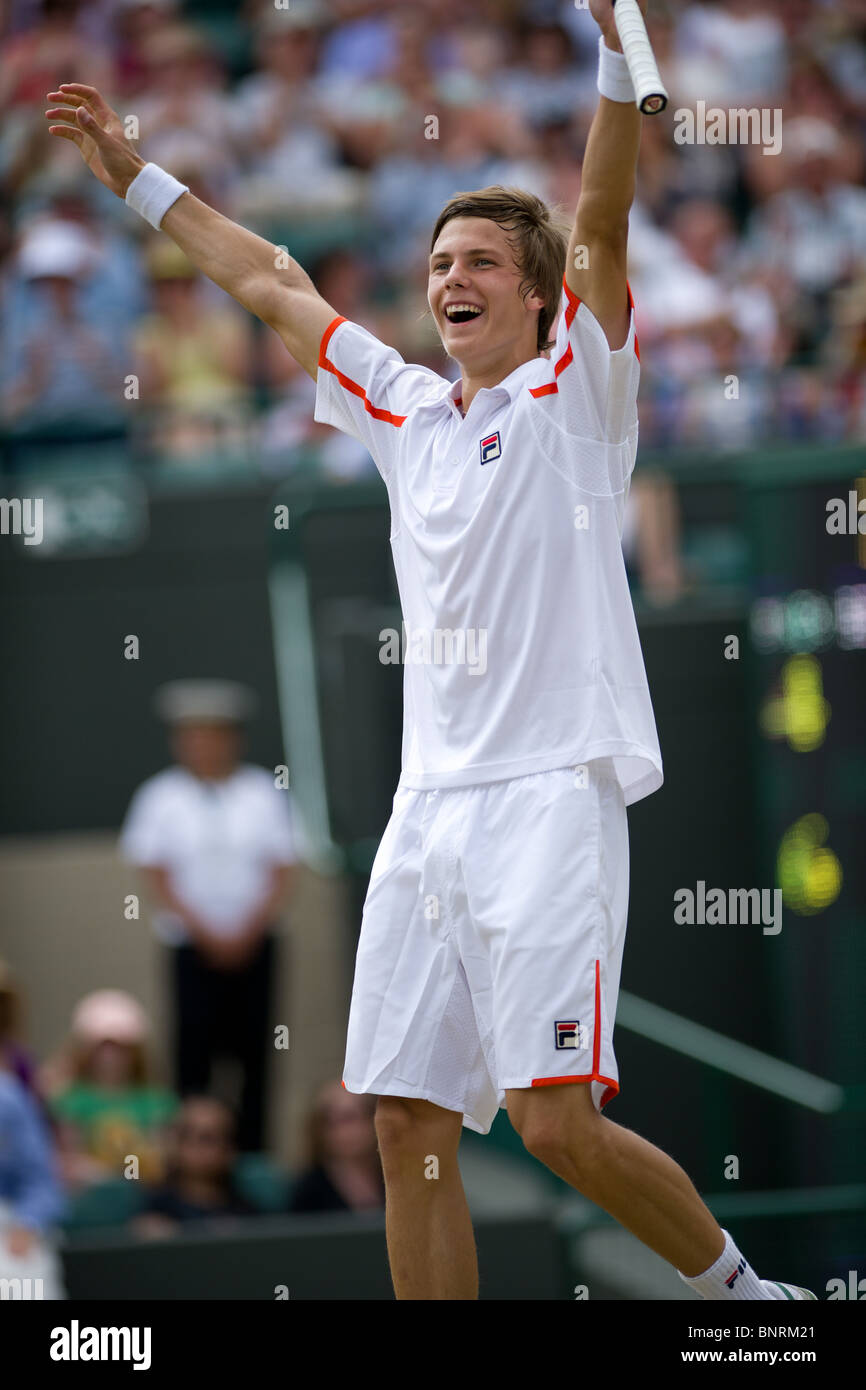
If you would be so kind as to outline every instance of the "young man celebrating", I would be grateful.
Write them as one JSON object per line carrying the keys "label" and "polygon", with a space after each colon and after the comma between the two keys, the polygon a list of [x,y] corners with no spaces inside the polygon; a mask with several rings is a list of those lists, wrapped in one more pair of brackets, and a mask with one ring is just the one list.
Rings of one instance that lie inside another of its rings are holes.
{"label": "young man celebrating", "polygon": [[[810,1292],[758,1279],[673,1159],[601,1113],[620,1087],[612,1040],[627,914],[628,852],[626,806],[662,785],[661,756],[620,546],[623,510],[636,453],[639,355],[626,268],[628,214],[633,197],[641,122],[608,0],[590,0],[599,29],[599,106],[589,133],[576,218],[568,243],[539,199],[515,189],[491,188],[453,197],[438,219],[431,246],[428,301],[445,349],[462,368],[457,384],[413,365],[326,303],[296,261],[284,268],[274,246],[225,219],[127,146],[119,119],[93,88],[71,83],[50,94],[52,133],[75,142],[93,174],[179,244],[196,266],[274,329],[317,383],[316,416],[366,443],[389,490],[394,560],[406,628],[424,640],[405,665],[402,773],[372,871],[358,949],[343,1082],[348,1091],[378,1095],[376,1123],[387,1189],[387,1240],[395,1292],[399,1299],[476,1299],[479,1289],[474,1236],[456,1157],[462,1125],[486,1134],[502,1104],[530,1152],[672,1264],[701,1297],[712,1299],[802,1299]],[[438,1159],[438,1180],[428,1180],[430,1154]]]}

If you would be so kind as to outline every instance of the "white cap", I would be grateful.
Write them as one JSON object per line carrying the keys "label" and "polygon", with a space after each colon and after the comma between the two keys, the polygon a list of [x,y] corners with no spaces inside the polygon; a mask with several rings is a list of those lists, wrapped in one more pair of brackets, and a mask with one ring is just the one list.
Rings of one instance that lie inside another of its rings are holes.
{"label": "white cap", "polygon": [[830,122],[820,118],[808,116],[799,116],[785,123],[783,148],[788,157],[797,160],[818,157],[832,157],[838,154],[842,147],[842,140],[839,132]]}
{"label": "white cap", "polygon": [[156,692],[154,703],[158,713],[167,723],[221,723],[226,722],[239,723],[251,717],[257,706],[256,696],[252,690],[238,683],[218,680],[189,680],[167,683]]}
{"label": "white cap", "polygon": [[58,219],[35,224],[25,235],[19,251],[18,264],[21,275],[30,279],[51,276],[75,279],[87,274],[93,265],[95,252],[91,239],[78,223]]}
{"label": "white cap", "polygon": [[112,989],[103,989],[91,993],[80,1000],[73,1013],[72,1022],[72,1032],[77,1039],[93,1043],[112,1041],[120,1043],[139,1043],[149,1035],[149,1025],[147,1015],[140,1003],[132,996],[123,991]]}

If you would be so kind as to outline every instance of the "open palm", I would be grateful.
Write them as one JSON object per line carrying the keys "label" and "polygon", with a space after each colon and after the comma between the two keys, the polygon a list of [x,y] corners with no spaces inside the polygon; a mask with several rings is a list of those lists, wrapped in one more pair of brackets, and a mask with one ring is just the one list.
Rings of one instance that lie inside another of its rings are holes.
{"label": "open palm", "polygon": [[49,124],[49,134],[75,142],[84,161],[96,178],[122,199],[129,184],[144,164],[127,137],[120,117],[107,103],[96,88],[78,83],[68,83],[47,94],[47,99],[62,102],[62,106],[53,107],[44,113],[49,121],[62,120],[63,124]]}

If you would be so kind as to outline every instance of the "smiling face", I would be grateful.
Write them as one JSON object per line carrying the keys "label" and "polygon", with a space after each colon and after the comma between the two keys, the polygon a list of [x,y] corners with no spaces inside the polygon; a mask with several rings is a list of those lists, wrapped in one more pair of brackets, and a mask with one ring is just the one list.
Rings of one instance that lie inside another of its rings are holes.
{"label": "smiling face", "polygon": [[544,301],[532,292],[522,298],[519,290],[524,277],[504,229],[493,220],[477,217],[454,217],[444,225],[431,254],[428,287],[428,301],[446,352],[462,365],[482,370],[494,367],[498,361],[515,364],[537,355],[538,313]]}

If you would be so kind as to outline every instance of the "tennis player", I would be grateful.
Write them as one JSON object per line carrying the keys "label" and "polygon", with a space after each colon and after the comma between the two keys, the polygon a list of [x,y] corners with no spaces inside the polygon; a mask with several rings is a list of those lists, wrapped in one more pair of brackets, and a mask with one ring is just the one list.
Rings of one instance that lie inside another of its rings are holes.
{"label": "tennis player", "polygon": [[404,615],[404,728],[401,777],[371,874],[357,956],[343,1083],[349,1091],[378,1096],[376,1124],[387,1189],[387,1242],[398,1299],[476,1299],[477,1251],[456,1157],[462,1125],[485,1134],[503,1105],[529,1151],[664,1258],[706,1300],[814,1299],[809,1291],[759,1278],[672,1158],[602,1113],[620,1087],[612,1040],[629,897],[626,807],[662,785],[662,760],[620,545],[623,510],[636,454],[639,351],[626,267],[628,217],[634,191],[641,122],[608,0],[590,0],[599,28],[599,102],[586,147],[579,202],[570,236],[535,195],[498,186],[454,196],[438,217],[431,243],[427,300],[445,350],[461,368],[457,383],[411,364],[322,299],[300,264],[199,201],[167,173],[133,153],[119,119],[93,87],[70,83],[49,94],[51,133],[74,142],[94,175],[156,227],[161,227],[204,273],[275,330],[317,384],[315,416],[365,442],[388,488],[392,518],[391,542]]}

